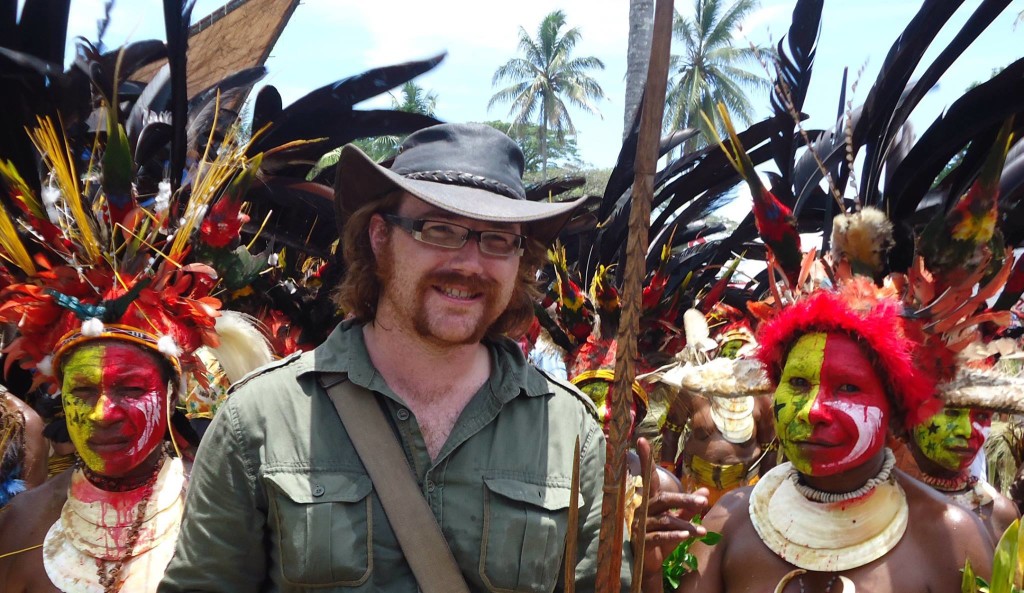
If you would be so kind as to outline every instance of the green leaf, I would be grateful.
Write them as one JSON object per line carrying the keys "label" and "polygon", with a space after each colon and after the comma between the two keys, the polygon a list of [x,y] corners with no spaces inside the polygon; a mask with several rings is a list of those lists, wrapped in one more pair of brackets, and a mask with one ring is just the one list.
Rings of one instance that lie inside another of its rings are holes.
{"label": "green leaf", "polygon": [[968,558],[962,571],[961,593],[976,593],[978,589],[977,579],[971,566],[970,560]]}
{"label": "green leaf", "polygon": [[1009,526],[1000,539],[996,547],[993,563],[992,576],[990,584],[991,593],[1011,593],[1018,560],[1018,548],[1019,520],[1016,520]]}
{"label": "green leaf", "polygon": [[[678,588],[682,578],[685,574],[697,570],[698,565],[696,556],[688,551],[695,542],[700,541],[707,545],[715,545],[721,540],[722,534],[714,532],[708,532],[700,538],[693,537],[681,542],[677,547],[665,560],[663,564],[663,574],[666,590],[673,590]],[[701,521],[699,515],[691,521],[696,525],[700,525]]]}

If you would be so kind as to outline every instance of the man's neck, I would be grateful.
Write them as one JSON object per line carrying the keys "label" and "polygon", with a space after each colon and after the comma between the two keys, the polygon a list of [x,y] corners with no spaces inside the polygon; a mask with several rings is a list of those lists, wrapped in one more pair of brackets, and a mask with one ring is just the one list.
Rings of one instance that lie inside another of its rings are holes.
{"label": "man's neck", "polygon": [[[371,322],[363,327],[365,344],[372,363],[388,385],[406,400],[429,400],[442,391],[472,387],[472,394],[484,382],[489,374],[489,357],[486,347],[482,343],[451,345],[442,345],[430,342],[394,324]],[[409,401],[410,405],[415,405],[415,401]]]}
{"label": "man's neck", "polygon": [[864,486],[868,481],[879,474],[885,461],[885,454],[883,450],[861,465],[839,473],[826,476],[813,476],[806,474],[801,474],[801,481],[811,487],[822,492],[837,493],[845,493],[854,491]]}

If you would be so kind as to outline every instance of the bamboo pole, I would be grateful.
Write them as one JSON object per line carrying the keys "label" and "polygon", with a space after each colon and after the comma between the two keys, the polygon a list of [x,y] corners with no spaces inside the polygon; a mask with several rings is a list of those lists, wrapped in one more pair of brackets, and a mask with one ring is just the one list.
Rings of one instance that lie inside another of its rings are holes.
{"label": "bamboo pole", "polygon": [[[654,177],[656,172],[669,65],[673,12],[673,0],[656,0],[654,32],[635,161],[635,171],[627,245],[621,316],[617,341],[615,376],[611,398],[612,411],[609,429],[608,451],[605,469],[596,589],[598,593],[609,593],[620,590],[620,576],[623,539],[612,536],[623,531],[624,502],[621,495],[625,481],[625,455],[631,419],[630,402],[635,372],[643,280],[646,272],[646,257]],[[642,528],[638,538],[644,536]]]}

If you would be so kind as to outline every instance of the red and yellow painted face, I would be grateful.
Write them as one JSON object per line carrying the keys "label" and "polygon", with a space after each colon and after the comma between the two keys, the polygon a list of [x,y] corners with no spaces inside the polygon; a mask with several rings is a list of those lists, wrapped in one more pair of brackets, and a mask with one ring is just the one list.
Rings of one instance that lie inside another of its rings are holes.
{"label": "red and yellow painted face", "polygon": [[[597,379],[582,382],[576,386],[591,398],[596,406],[604,434],[608,438],[609,430],[609,424],[612,416],[611,403],[609,396],[613,388],[613,383],[606,380]],[[635,399],[630,397],[630,425],[629,438],[631,438],[636,423],[637,407]]]}
{"label": "red and yellow painted face", "polygon": [[991,426],[991,413],[985,410],[957,407],[945,407],[911,432],[917,448],[930,460],[947,470],[956,471],[966,470],[972,463],[984,444],[986,429]]}
{"label": "red and yellow painted face", "polygon": [[166,401],[169,391],[158,360],[137,346],[113,341],[99,341],[83,344],[66,356],[63,367],[62,400],[70,437],[84,463],[94,472],[111,477],[128,476],[151,455],[161,443],[166,429]]}
{"label": "red and yellow painted face", "polygon": [[783,451],[798,471],[806,475],[819,476],[833,475],[858,467],[877,454],[884,445],[890,408],[883,384],[871,363],[854,340],[847,335],[836,333],[815,333],[801,336],[789,352],[774,399],[774,409],[778,433]]}

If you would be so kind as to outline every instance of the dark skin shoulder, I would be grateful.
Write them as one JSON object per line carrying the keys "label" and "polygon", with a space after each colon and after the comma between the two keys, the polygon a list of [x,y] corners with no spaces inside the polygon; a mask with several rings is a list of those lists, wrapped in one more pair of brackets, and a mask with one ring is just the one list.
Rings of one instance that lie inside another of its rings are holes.
{"label": "dark skin shoulder", "polygon": [[993,543],[997,543],[999,539],[1012,522],[1020,517],[1017,507],[1010,499],[998,493],[994,498],[991,507],[991,514],[985,522],[993,539]]}
{"label": "dark skin shoulder", "polygon": [[17,496],[0,514],[0,593],[43,593],[58,590],[50,581],[45,572],[41,545],[49,528],[57,521],[67,496],[72,470],[68,469],[30,491]]}
{"label": "dark skin shoulder", "polygon": [[37,412],[21,399],[12,394],[6,394],[7,399],[20,411],[25,422],[24,431],[25,446],[24,457],[23,479],[29,489],[39,486],[47,479],[47,465],[48,445],[43,434],[45,424]]}
{"label": "dark skin shoulder", "polygon": [[922,562],[926,562],[933,576],[940,576],[940,582],[947,581],[955,587],[947,585],[936,588],[935,591],[959,591],[960,571],[968,559],[978,575],[988,580],[994,548],[985,525],[976,514],[950,501],[946,497],[929,486],[897,470],[900,484],[906,493],[910,510],[908,530],[904,538],[912,537]]}

